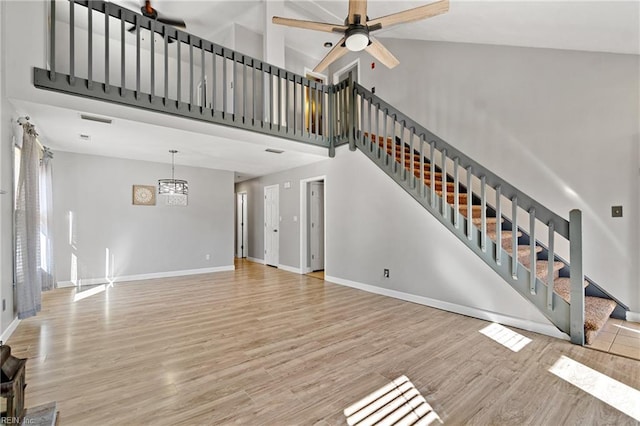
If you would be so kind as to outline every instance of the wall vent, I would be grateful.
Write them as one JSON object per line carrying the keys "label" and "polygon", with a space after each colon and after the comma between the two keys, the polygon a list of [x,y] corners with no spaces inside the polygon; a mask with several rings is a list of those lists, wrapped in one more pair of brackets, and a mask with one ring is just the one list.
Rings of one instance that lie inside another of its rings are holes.
{"label": "wall vent", "polygon": [[111,124],[113,120],[112,119],[95,116],[88,115],[84,114],[79,115],[82,119],[101,123],[106,124]]}
{"label": "wall vent", "polygon": [[280,154],[284,152],[283,150],[274,149],[270,148],[269,148],[264,151],[271,153]]}
{"label": "wall vent", "polygon": [[87,141],[91,140],[91,136],[86,134],[80,134],[79,136],[81,140]]}

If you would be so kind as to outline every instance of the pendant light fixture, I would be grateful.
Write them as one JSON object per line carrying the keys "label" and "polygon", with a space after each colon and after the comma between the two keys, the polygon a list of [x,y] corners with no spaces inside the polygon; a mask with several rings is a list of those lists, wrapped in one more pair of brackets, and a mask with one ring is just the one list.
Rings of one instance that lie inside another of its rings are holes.
{"label": "pendant light fixture", "polygon": [[159,195],[164,195],[166,199],[166,203],[169,205],[187,205],[188,189],[188,184],[186,180],[175,179],[175,162],[174,160],[175,154],[179,151],[175,150],[170,150],[172,157],[172,172],[171,179],[158,179],[158,191]]}

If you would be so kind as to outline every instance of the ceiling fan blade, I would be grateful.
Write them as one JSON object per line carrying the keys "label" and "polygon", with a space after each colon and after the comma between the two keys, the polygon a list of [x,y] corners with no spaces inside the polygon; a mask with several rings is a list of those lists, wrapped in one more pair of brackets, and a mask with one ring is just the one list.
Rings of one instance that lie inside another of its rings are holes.
{"label": "ceiling fan blade", "polygon": [[180,28],[186,28],[186,23],[182,20],[178,19],[164,18],[158,18],[157,21],[161,23],[169,25]]}
{"label": "ceiling fan blade", "polygon": [[[365,25],[367,20],[367,0],[349,0],[349,6],[348,21],[351,25],[355,23]],[[356,16],[359,16],[360,21],[356,23]]]}
{"label": "ceiling fan blade", "polygon": [[399,64],[398,59],[381,43],[377,40],[370,36],[371,43],[367,46],[365,50],[375,58],[389,68],[393,68]]}
{"label": "ceiling fan blade", "polygon": [[319,22],[285,18],[274,16],[271,21],[275,24],[282,25],[299,28],[308,29],[319,31],[328,32],[334,32],[343,33],[347,28],[347,26],[336,24],[323,23]]}
{"label": "ceiling fan blade", "polygon": [[344,46],[345,39],[344,37],[339,41],[335,45],[321,61],[313,70],[315,72],[321,72],[325,70],[329,65],[350,51]]}
{"label": "ceiling fan blade", "polygon": [[393,25],[421,20],[447,12],[449,9],[449,0],[441,0],[436,2],[426,5],[396,13],[381,17],[368,21],[368,26],[370,27],[379,25],[379,28],[385,28]]}

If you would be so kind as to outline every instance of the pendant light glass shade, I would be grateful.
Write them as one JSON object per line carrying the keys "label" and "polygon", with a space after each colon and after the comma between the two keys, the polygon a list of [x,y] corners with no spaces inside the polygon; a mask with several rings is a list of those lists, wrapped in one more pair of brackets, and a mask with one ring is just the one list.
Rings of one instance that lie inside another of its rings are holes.
{"label": "pendant light glass shade", "polygon": [[158,191],[159,195],[166,195],[167,204],[174,205],[187,205],[188,187],[188,182],[185,180],[175,179],[174,173],[175,167],[174,156],[179,151],[173,150],[168,151],[172,154],[172,175],[171,179],[158,179]]}

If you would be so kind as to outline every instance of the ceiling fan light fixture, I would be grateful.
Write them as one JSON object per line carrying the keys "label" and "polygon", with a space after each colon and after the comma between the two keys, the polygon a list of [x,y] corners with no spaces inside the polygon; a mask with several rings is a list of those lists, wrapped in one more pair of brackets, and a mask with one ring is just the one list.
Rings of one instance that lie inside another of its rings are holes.
{"label": "ceiling fan light fixture", "polygon": [[368,31],[363,27],[359,28],[354,28],[347,31],[345,42],[345,46],[351,51],[355,52],[364,50],[368,46],[369,42],[369,38]]}

